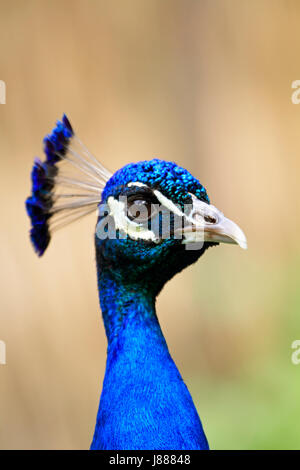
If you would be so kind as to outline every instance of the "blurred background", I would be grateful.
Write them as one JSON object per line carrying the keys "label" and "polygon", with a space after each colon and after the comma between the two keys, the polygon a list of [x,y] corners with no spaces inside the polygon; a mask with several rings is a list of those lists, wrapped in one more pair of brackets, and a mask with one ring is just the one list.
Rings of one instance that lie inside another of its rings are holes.
{"label": "blurred background", "polygon": [[212,449],[300,448],[300,366],[291,364],[292,342],[300,337],[300,261],[299,234],[300,106],[292,103],[292,82],[300,78],[300,3],[296,0],[150,0],[104,1],[100,0],[8,1],[0,0],[0,79],[6,82],[6,105],[0,105],[1,219],[0,242],[0,340],[6,341],[7,365],[0,365],[0,448],[5,449],[87,449],[91,442],[105,366],[106,342],[97,296],[93,238],[95,218],[91,216],[57,233],[43,258],[38,259],[28,240],[29,221],[23,204],[30,191],[30,174],[34,155],[42,156],[42,140],[63,112],[67,113],[79,136],[104,165],[112,171],[129,162],[156,157],[172,160],[191,171],[206,188],[213,204],[242,227],[248,237],[249,251],[225,245],[208,251],[198,263],[179,275],[166,286],[158,301],[159,318],[173,356],[190,390],[202,420]]}

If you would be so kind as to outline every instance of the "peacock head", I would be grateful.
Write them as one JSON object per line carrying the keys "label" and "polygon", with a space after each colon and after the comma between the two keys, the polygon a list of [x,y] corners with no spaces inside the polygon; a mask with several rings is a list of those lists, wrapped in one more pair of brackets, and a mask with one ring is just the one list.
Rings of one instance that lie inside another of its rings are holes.
{"label": "peacock head", "polygon": [[116,172],[106,184],[99,207],[99,215],[96,231],[96,245],[100,266],[108,266],[126,279],[150,281],[160,289],[167,280],[200,257],[208,247],[216,245],[221,242],[238,244],[246,249],[246,238],[237,225],[225,218],[221,212],[211,205],[206,191],[199,181],[187,171],[174,163],[156,159],[127,165]]}
{"label": "peacock head", "polygon": [[38,254],[43,254],[48,245],[53,231],[96,210],[98,214],[95,237],[98,266],[99,271],[108,270],[126,282],[150,283],[158,292],[167,280],[200,257],[208,247],[222,243],[235,243],[246,249],[247,244],[245,236],[237,225],[225,217],[218,209],[211,205],[206,191],[199,181],[186,170],[173,163],[157,159],[129,164],[112,174],[101,165],[76,136],[66,116],[62,120],[58,121],[54,131],[44,139],[45,147],[46,161],[35,160],[32,174],[32,195],[26,200],[27,210],[32,222],[31,239]]}

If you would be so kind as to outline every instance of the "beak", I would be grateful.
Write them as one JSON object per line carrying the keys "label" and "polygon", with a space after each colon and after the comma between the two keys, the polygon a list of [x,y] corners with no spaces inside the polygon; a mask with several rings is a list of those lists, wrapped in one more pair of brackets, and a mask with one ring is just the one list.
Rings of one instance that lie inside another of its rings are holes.
{"label": "beak", "polygon": [[223,215],[217,208],[202,201],[192,196],[193,202],[192,210],[188,216],[186,216],[184,227],[181,231],[183,235],[185,244],[202,241],[210,242],[236,244],[242,248],[247,250],[247,241],[245,235],[238,225]]}

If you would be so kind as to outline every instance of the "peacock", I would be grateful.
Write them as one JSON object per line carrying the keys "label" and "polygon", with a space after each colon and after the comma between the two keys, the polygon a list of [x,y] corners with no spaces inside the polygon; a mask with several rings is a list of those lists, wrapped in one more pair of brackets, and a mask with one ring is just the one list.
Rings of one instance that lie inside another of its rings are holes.
{"label": "peacock", "polygon": [[208,248],[222,243],[233,243],[247,249],[247,240],[242,230],[211,204],[204,186],[186,170],[175,163],[156,158],[128,164],[112,174],[91,154],[75,133],[67,117],[64,115],[44,141],[45,160],[35,159],[32,171],[32,192],[26,201],[26,208],[31,221],[30,237],[34,248],[39,256],[43,255],[54,232],[68,224],[93,212],[97,214],[95,241],[98,288],[103,320],[108,343],[105,374],[91,449],[112,450],[200,450],[209,449],[207,438],[190,394],[170,354],[156,314],[155,302],[158,295],[168,280],[201,257]]}

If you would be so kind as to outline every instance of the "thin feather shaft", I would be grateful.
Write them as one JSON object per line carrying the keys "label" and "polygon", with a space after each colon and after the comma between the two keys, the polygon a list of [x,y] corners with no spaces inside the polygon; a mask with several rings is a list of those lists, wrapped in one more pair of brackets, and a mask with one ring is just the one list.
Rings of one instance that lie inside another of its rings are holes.
{"label": "thin feather shaft", "polygon": [[51,225],[51,231],[55,231],[78,220],[95,211],[95,207],[93,207],[88,210],[76,215],[70,219],[65,219],[62,223],[55,225]]}
{"label": "thin feather shaft", "polygon": [[62,159],[64,159],[71,163],[74,166],[80,170],[91,178],[95,180],[99,185],[99,183],[102,184],[101,180],[94,174],[92,174],[88,171],[84,167],[65,155],[63,155],[57,152],[56,154]]}
{"label": "thin feather shaft", "polygon": [[101,188],[102,190],[103,186],[100,187],[95,185],[92,183],[86,181],[82,181],[68,177],[62,176],[56,176],[55,178],[55,182],[59,185],[64,185],[68,187],[72,186],[81,187],[90,190],[91,192],[93,191],[97,194],[101,193]]}
{"label": "thin feather shaft", "polygon": [[51,209],[50,213],[53,214],[60,211],[64,210],[75,209],[78,207],[84,207],[92,204],[99,203],[99,198],[91,198],[81,201],[77,201],[70,203],[60,205],[55,207],[55,206]]}
{"label": "thin feather shaft", "polygon": [[90,163],[77,152],[69,146],[68,148],[68,152],[74,157],[88,170],[90,170],[103,179],[105,179],[106,176],[104,172],[99,168],[95,165]]}
{"label": "thin feather shaft", "polygon": [[106,177],[108,180],[112,175],[112,173],[107,170],[96,158],[88,149],[83,143],[77,136],[78,135],[74,135],[74,139],[78,142],[82,149],[83,153],[92,159],[98,167],[103,173]]}

